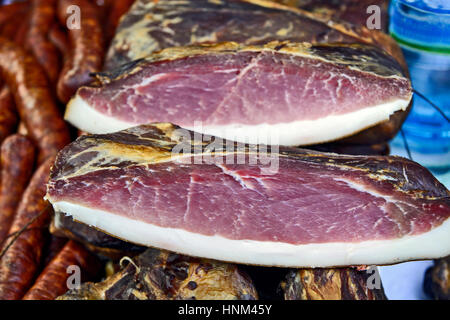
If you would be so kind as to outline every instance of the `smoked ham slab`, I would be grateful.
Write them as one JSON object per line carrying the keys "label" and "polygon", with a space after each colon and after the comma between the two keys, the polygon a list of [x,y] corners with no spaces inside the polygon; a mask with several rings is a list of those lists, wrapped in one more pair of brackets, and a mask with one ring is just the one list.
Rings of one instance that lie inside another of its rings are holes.
{"label": "smoked ham slab", "polygon": [[[297,8],[269,1],[257,0],[185,0],[181,1],[165,0],[137,0],[126,15],[122,17],[105,59],[105,69],[110,70],[128,62],[143,58],[149,54],[169,47],[190,45],[201,43],[212,43],[232,41],[244,44],[263,44],[273,41],[283,41],[321,43],[358,43],[374,45],[384,50],[397,59],[400,63],[404,63],[403,56],[399,47],[391,37],[379,30],[370,30],[363,26],[359,26],[341,21],[335,21],[336,14],[325,14],[324,10],[313,10],[320,5],[316,0],[311,6],[305,5],[305,11],[300,4],[288,4],[301,6]],[[366,6],[360,5],[364,10],[358,12],[359,19],[367,19]],[[338,6],[343,9],[340,2]]]}
{"label": "smoked ham slab", "polygon": [[194,133],[168,123],[160,123],[140,126],[112,134],[82,136],[60,152],[52,169],[46,197],[52,204],[56,212],[62,212],[81,222],[124,240],[146,246],[156,247],[188,255],[233,262],[271,266],[302,267],[320,267],[398,263],[403,261],[443,257],[450,254],[450,193],[429,171],[416,163],[399,157],[340,155],[293,148],[240,145],[232,142]]}
{"label": "smoked ham slab", "polygon": [[[183,46],[201,43],[213,43],[231,41],[248,45],[265,44],[271,41],[284,41],[318,43],[340,43],[351,44],[355,43],[370,44],[382,49],[395,58],[406,71],[406,64],[399,46],[390,36],[378,30],[370,30],[365,27],[368,16],[366,10],[368,5],[364,6],[361,2],[369,2],[352,0],[339,1],[331,6],[332,12],[322,9],[331,5],[327,1],[281,1],[291,6],[283,5],[269,1],[255,0],[186,0],[182,1],[164,0],[136,0],[131,8],[122,18],[105,59],[104,70],[113,70],[128,62],[143,58],[154,52],[174,46]],[[406,111],[397,111],[387,120],[340,141],[353,144],[377,144],[391,140],[398,132],[410,109],[411,103]],[[357,26],[353,24],[335,20],[336,17],[347,18],[349,14],[358,16],[360,20],[364,20],[364,26]],[[380,1],[373,1],[369,4],[379,4]]]}
{"label": "smoked ham slab", "polygon": [[335,140],[352,135],[386,120],[397,111],[406,110],[410,102],[412,94],[410,82],[403,74],[400,66],[392,57],[372,46],[362,45],[317,45],[276,41],[265,45],[246,46],[233,42],[219,44],[169,48],[111,72],[98,74],[98,83],[91,86],[81,87],[68,105],[65,116],[67,120],[81,130],[92,133],[108,133],[151,122],[171,122],[188,129],[245,143],[266,143],[290,146],[316,144]]}

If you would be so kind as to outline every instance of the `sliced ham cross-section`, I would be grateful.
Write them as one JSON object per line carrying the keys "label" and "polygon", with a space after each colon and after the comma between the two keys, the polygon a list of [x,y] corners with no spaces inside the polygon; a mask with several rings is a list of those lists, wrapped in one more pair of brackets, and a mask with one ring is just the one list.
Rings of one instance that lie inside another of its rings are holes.
{"label": "sliced ham cross-section", "polygon": [[[83,136],[61,151],[52,170],[46,196],[56,211],[71,215],[75,219],[121,239],[141,245],[161,248],[189,255],[234,262],[272,266],[305,267],[320,267],[398,263],[402,261],[442,257],[450,254],[450,193],[428,170],[409,160],[397,157],[340,155],[293,148],[281,148],[270,153],[249,147],[232,150],[226,149],[227,143],[217,144],[215,149],[209,148],[215,137],[204,136],[203,142],[189,140],[193,135],[180,134],[181,129],[170,124],[155,124],[140,126],[112,134]],[[237,161],[242,154],[249,161]]]}
{"label": "sliced ham cross-section", "polygon": [[80,88],[75,96],[68,105],[65,118],[81,130],[92,133],[108,133],[151,122],[171,122],[188,129],[245,143],[266,143],[270,141],[289,146],[313,144],[336,140],[356,133],[386,120],[397,111],[407,109],[412,93],[409,80],[402,74],[401,68],[395,60],[375,47],[363,45],[315,45],[285,42],[272,42],[263,46],[246,46],[231,42],[223,44],[169,48],[123,67],[115,71],[99,74],[97,84]]}

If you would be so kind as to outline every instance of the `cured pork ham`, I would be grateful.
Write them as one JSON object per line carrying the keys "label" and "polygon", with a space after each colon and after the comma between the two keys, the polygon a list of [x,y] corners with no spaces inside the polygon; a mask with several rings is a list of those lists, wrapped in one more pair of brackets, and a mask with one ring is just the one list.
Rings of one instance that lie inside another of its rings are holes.
{"label": "cured pork ham", "polygon": [[[372,44],[384,50],[395,57],[402,64],[403,57],[400,49],[393,39],[386,34],[378,30],[370,30],[362,26],[358,26],[340,21],[334,21],[334,17],[342,18],[339,10],[329,13],[320,8],[321,4],[316,1],[310,4],[302,3],[285,3],[299,8],[261,0],[186,0],[182,1],[162,0],[157,1],[147,0],[137,0],[128,13],[123,16],[121,20],[106,57],[105,68],[109,70],[137,59],[143,58],[149,54],[172,46],[183,46],[201,43],[212,43],[232,41],[244,44],[263,44],[273,41],[285,41],[319,43],[355,43]],[[358,6],[357,17],[367,19],[365,9],[372,3]]]}
{"label": "cured pork ham", "polygon": [[443,257],[450,254],[450,193],[429,171],[416,163],[400,157],[338,155],[307,150],[283,147],[278,150],[262,146],[241,145],[209,136],[203,136],[167,123],[140,126],[113,134],[82,136],[60,152],[51,173],[46,197],[52,204],[56,212],[63,212],[82,222],[123,240],[146,246],[156,247],[188,255],[240,263],[273,266],[300,267],[318,267],[383,264],[412,260]]}
{"label": "cured pork ham", "polygon": [[[216,1],[198,0],[173,1],[169,0],[137,0],[128,13],[123,16],[115,36],[109,49],[105,62],[105,70],[113,70],[126,63],[143,58],[154,52],[170,47],[191,45],[201,43],[212,43],[232,41],[248,45],[265,44],[271,41],[285,41],[318,43],[371,44],[385,51],[392,56],[406,69],[406,65],[401,50],[394,40],[386,34],[377,30],[370,30],[364,27],[333,20],[337,17],[345,19],[356,16],[359,20],[367,18],[366,11],[367,7],[356,1],[352,0],[332,4],[327,1],[295,1],[287,0],[282,2],[299,8],[291,7],[268,1],[256,0],[220,0]],[[409,108],[405,111],[396,111],[389,119],[342,140],[346,143],[357,144],[376,144],[390,140],[395,136],[408,113]],[[380,4],[380,1],[372,1],[369,5]]]}
{"label": "cured pork ham", "polygon": [[351,135],[386,120],[397,111],[406,109],[410,102],[412,93],[410,83],[395,60],[375,47],[363,45],[313,45],[301,43],[274,42],[261,46],[245,46],[232,42],[213,45],[169,48],[113,72],[98,74],[99,84],[80,88],[75,96],[68,105],[65,118],[81,130],[92,133],[108,133],[151,122],[172,122],[189,129],[245,143],[266,143],[292,146],[313,144],[331,141]]}
{"label": "cured pork ham", "polygon": [[[373,16],[374,10],[372,6],[376,5],[380,10],[380,16],[376,16],[379,20],[381,29],[385,32],[388,32],[388,0],[270,0],[272,1],[286,5],[299,8],[327,18],[328,19],[334,21],[346,21],[358,26],[364,27],[368,25],[368,19]],[[373,25],[374,21],[372,17],[369,21]]]}

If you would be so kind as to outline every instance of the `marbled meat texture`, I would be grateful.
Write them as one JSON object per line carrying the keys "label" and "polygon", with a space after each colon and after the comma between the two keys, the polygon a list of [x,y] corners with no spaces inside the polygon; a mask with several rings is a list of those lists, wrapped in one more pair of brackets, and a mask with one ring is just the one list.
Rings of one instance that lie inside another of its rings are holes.
{"label": "marbled meat texture", "polygon": [[193,129],[196,122],[201,122],[205,133],[243,142],[256,143],[267,136],[281,133],[279,143],[283,145],[304,145],[331,141],[353,134],[387,119],[396,111],[406,110],[411,98],[411,85],[394,59],[373,46],[359,45],[314,45],[285,42],[272,42],[263,46],[245,46],[232,42],[213,45],[169,48],[113,72],[98,74],[99,84],[80,88],[75,97],[68,105],[66,119],[82,130],[93,133],[109,133],[136,125],[154,122],[171,122],[187,128]]}
{"label": "marbled meat texture", "polygon": [[[277,152],[269,153],[248,148],[226,151],[226,143],[209,136],[203,136],[203,142],[189,140],[193,133],[170,124],[155,124],[141,126],[113,134],[82,136],[60,153],[53,168],[48,186],[47,197],[57,211],[65,212],[78,221],[89,224],[119,238],[140,244],[154,246],[191,255],[249,264],[295,266],[321,266],[382,264],[449,255],[450,251],[450,192],[424,168],[404,158],[376,156],[353,156],[322,153],[304,149],[282,148]],[[246,155],[247,161],[237,161],[239,155]],[[216,142],[216,149],[211,152],[211,141]],[[182,153],[173,152],[183,145]],[[252,155],[257,163],[250,161]]]}
{"label": "marbled meat texture", "polygon": [[[105,61],[104,70],[112,70],[124,64],[144,57],[156,51],[175,46],[183,46],[198,43],[213,43],[225,41],[233,41],[245,44],[264,44],[272,40],[319,43],[361,43],[374,45],[384,50],[395,58],[406,71],[406,63],[400,48],[392,38],[379,30],[370,30],[363,26],[358,26],[341,21],[335,21],[335,18],[347,19],[353,22],[356,15],[360,20],[368,18],[365,12],[356,14],[363,7],[365,11],[367,6],[362,5],[360,0],[356,6],[356,0],[334,1],[321,1],[297,0],[281,0],[292,7],[269,1],[255,0],[186,0],[182,1],[164,0],[137,0],[127,14],[124,15],[109,49]],[[349,137],[342,139],[344,143],[359,144],[375,144],[391,140],[398,132],[410,109],[411,104],[406,111],[397,111],[386,120]],[[374,0],[371,4],[379,4],[380,0]]]}

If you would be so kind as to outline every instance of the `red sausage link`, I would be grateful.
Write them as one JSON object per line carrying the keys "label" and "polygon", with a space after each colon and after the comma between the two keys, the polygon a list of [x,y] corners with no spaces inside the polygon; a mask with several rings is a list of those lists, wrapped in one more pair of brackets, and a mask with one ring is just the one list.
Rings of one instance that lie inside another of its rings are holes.
{"label": "red sausage link", "polygon": [[31,140],[26,137],[19,134],[14,134],[6,139],[1,146],[0,156],[1,162],[1,174],[0,205],[0,247],[9,231],[13,218],[22,195],[26,187],[33,172],[35,157],[35,149]]}
{"label": "red sausage link", "polygon": [[[34,174],[29,184],[24,193],[13,222],[9,232],[10,235],[17,233],[26,227],[25,231],[16,238],[12,237],[5,241],[1,250],[2,254],[0,262],[0,300],[16,300],[21,299],[33,283],[39,268],[41,261],[43,249],[48,232],[47,228],[50,220],[51,209],[49,203],[43,199],[46,193],[46,183],[48,179],[51,165],[53,164],[54,159],[50,158],[43,163]],[[27,226],[32,220],[33,222]]]}
{"label": "red sausage link", "polygon": [[25,122],[29,135],[38,147],[39,151],[38,163],[42,163],[47,158],[54,155],[68,143],[70,142],[70,137],[68,128],[60,113],[52,95],[50,87],[44,71],[39,65],[33,55],[29,54],[23,49],[9,40],[0,37],[0,67],[3,76],[9,88],[14,95],[15,101],[21,120]]}
{"label": "red sausage link", "polygon": [[92,80],[90,73],[97,72],[101,70],[104,53],[104,42],[100,20],[99,21],[98,7],[86,0],[60,0],[58,8],[58,16],[62,25],[67,26],[67,20],[70,16],[67,11],[72,6],[77,6],[80,10],[80,27],[68,30],[72,50],[70,58],[66,60],[57,85],[57,90],[58,98],[66,104],[80,86],[90,83]]}
{"label": "red sausage link", "polygon": [[26,40],[27,46],[33,53],[37,60],[44,69],[51,83],[56,83],[59,75],[60,67],[60,56],[58,50],[50,40],[48,36],[56,18],[56,0],[33,0],[28,33]]}
{"label": "red sausage link", "polygon": [[67,280],[71,274],[67,273],[68,267],[73,265],[79,267],[81,272],[82,282],[89,280],[97,274],[100,269],[100,264],[96,257],[94,256],[80,244],[71,240],[65,246],[60,252],[46,267],[37,279],[35,283],[22,299],[27,300],[52,300],[68,291]]}
{"label": "red sausage link", "polygon": [[10,135],[15,131],[18,121],[14,100],[9,90],[5,85],[0,90],[0,144]]}
{"label": "red sausage link", "polygon": [[13,16],[17,15],[20,11],[27,8],[29,4],[27,0],[23,2],[17,2],[10,4],[1,6],[0,9],[0,26],[3,26],[7,20]]}
{"label": "red sausage link", "polygon": [[60,24],[55,23],[52,27],[49,34],[49,39],[60,52],[64,59],[65,60],[70,54],[70,46],[68,36],[65,32],[59,25]]}

